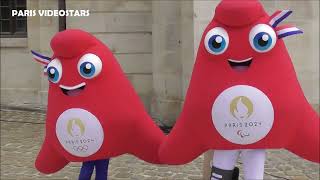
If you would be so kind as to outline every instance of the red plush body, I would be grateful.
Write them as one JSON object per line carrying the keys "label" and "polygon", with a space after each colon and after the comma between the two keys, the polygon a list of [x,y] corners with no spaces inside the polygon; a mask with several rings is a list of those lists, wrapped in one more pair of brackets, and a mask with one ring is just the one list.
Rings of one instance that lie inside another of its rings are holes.
{"label": "red plush body", "polygon": [[[104,44],[88,33],[78,30],[66,30],[55,35],[51,42],[51,46],[55,55],[50,59],[59,59],[61,63],[63,72],[60,79],[57,83],[50,82],[49,89],[45,139],[36,161],[36,167],[40,172],[47,173],[53,173],[64,167],[69,162],[80,162],[100,159],[104,159],[116,156],[126,153],[132,154],[146,161],[153,163],[159,163],[157,154],[160,143],[163,141],[164,136],[160,129],[156,126],[148,115],[134,90],[125,76],[112,53]],[[82,56],[89,53],[93,54],[99,57],[102,63],[102,68],[99,75],[91,79],[87,79],[80,76],[77,64]],[[69,92],[70,96],[64,93],[61,87],[72,87],[85,82],[85,87],[74,90],[73,95]],[[62,114],[70,109],[75,110],[75,113],[67,113],[67,118]],[[62,146],[61,141],[65,144],[68,150]],[[61,124],[56,123],[58,119],[61,119]],[[57,138],[62,134],[62,139]],[[97,122],[92,124],[95,118]],[[86,115],[82,117],[81,113]]]}
{"label": "red plush body", "polygon": [[[184,106],[182,112],[173,129],[160,148],[160,158],[163,162],[171,164],[182,164],[192,160],[204,152],[211,149],[223,150],[238,149],[255,149],[284,148],[310,161],[319,162],[319,117],[307,101],[299,84],[289,55],[282,39],[277,39],[276,43],[270,51],[262,53],[255,51],[250,44],[250,39],[249,35],[252,28],[259,24],[267,25],[272,17],[266,14],[259,2],[255,1],[230,1],[225,0],[217,7],[215,16],[204,32],[199,48]],[[222,27],[227,31],[229,39],[228,47],[223,54],[210,54],[205,46],[206,34],[215,27]],[[234,109],[228,95],[217,100],[220,95],[229,88],[236,90],[238,97],[244,94],[254,103],[252,107],[249,102],[245,108],[251,119],[231,119],[241,110],[241,104]],[[257,123],[256,126],[268,126],[272,128],[263,136],[251,143],[245,140],[246,136],[250,136],[251,129],[245,134],[241,133],[249,120]],[[251,58],[249,67],[245,70],[237,70],[229,61],[238,62]],[[247,94],[248,86],[259,90],[268,98],[268,102],[255,97],[257,94]],[[226,121],[220,129],[234,128],[227,134],[221,134],[216,125],[220,121]],[[214,110],[216,101],[220,101],[221,105],[226,102],[230,108],[230,117],[229,110],[222,109]],[[236,143],[224,137],[232,132],[232,138],[239,138]],[[263,121],[266,115],[272,123],[266,125]],[[214,115],[225,117],[227,119],[215,119]],[[263,108],[264,103],[268,104],[267,108]],[[275,27],[271,27],[280,34]],[[308,59],[301,59],[301,61],[308,61]]]}

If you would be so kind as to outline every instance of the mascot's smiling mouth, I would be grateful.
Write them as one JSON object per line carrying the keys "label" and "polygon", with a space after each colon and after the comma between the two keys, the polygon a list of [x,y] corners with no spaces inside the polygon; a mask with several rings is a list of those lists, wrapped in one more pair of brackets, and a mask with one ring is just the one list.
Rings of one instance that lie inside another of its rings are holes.
{"label": "mascot's smiling mouth", "polygon": [[82,91],[83,91],[86,85],[86,83],[82,82],[84,83],[81,83],[77,85],[73,86],[69,86],[59,85],[59,86],[64,94],[68,96],[76,96],[80,94],[81,92]]}
{"label": "mascot's smiling mouth", "polygon": [[252,63],[252,59],[254,58],[251,57],[243,60],[240,60],[228,59],[228,62],[229,64],[234,70],[242,72],[243,71],[247,70],[251,64]]}

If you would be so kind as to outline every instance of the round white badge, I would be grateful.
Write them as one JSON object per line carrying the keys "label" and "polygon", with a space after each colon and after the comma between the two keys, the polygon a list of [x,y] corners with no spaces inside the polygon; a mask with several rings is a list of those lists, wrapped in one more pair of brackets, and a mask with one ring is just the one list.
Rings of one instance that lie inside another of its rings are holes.
{"label": "round white badge", "polygon": [[229,88],[223,91],[216,99],[212,107],[212,120],[215,127],[221,136],[232,143],[245,145],[254,143],[264,138],[268,134],[272,127],[274,119],[274,110],[271,102],[267,96],[263,92],[256,88],[251,86],[243,85],[238,85]]}
{"label": "round white badge", "polygon": [[101,125],[99,121],[95,115],[86,110],[78,108],[73,108],[65,111],[60,115],[57,121],[56,126],[56,134],[60,143],[66,151],[75,156],[82,157],[87,157],[97,152],[100,148],[103,142],[104,138],[104,133]]}

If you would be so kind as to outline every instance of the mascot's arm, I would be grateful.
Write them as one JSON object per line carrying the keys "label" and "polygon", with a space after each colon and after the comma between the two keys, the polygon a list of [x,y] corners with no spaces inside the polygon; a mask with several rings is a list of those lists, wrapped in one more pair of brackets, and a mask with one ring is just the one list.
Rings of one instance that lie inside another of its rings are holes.
{"label": "mascot's arm", "polygon": [[307,109],[307,112],[302,114],[297,114],[298,118],[303,118],[303,124],[300,124],[296,132],[295,138],[293,139],[292,140],[291,144],[288,148],[288,150],[308,160],[319,163],[320,148],[319,129],[319,117],[317,114],[309,104],[306,109]]}
{"label": "mascot's arm", "polygon": [[36,169],[41,172],[47,174],[53,173],[58,171],[64,167],[70,162],[65,159],[65,158],[56,151],[48,141],[46,137],[45,140],[39,153],[36,160],[35,165]]}
{"label": "mascot's arm", "polygon": [[159,152],[159,156],[162,163],[172,165],[179,165],[189,163],[203,153],[205,150],[204,148],[200,148],[199,143],[198,145],[196,141],[192,141],[189,137],[183,138],[177,138],[177,136],[171,136],[174,134],[170,134],[161,146]]}
{"label": "mascot's arm", "polygon": [[173,165],[178,165],[187,163],[191,161],[196,158],[204,152],[207,151],[205,147],[200,144],[203,144],[199,141],[204,138],[198,135],[202,133],[197,132],[193,126],[184,124],[179,121],[182,119],[179,119],[170,133],[163,142],[159,150],[159,156],[162,163]]}
{"label": "mascot's arm", "polygon": [[143,160],[147,162],[156,164],[160,164],[160,161],[158,156],[158,152],[159,148],[165,137],[164,133],[159,128],[147,114],[146,114],[142,120],[145,122],[138,121],[141,122],[136,124],[135,125],[134,136],[138,137],[133,139],[136,142],[132,143],[133,148],[131,146],[132,151],[131,151],[134,155]]}

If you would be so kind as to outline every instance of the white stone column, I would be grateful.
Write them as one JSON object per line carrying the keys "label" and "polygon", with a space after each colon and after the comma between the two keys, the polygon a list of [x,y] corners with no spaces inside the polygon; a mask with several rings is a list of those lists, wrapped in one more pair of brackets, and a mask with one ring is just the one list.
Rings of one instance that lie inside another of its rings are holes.
{"label": "white stone column", "polygon": [[181,39],[181,51],[180,49],[181,54],[180,58],[182,66],[182,75],[181,73],[182,81],[182,95],[184,100],[188,88],[195,60],[195,55],[194,50],[195,46],[194,39],[194,2],[193,0],[191,1],[181,1],[181,33],[180,35]]}
{"label": "white stone column", "polygon": [[[53,17],[55,16],[50,17],[46,17],[42,16],[44,17],[40,17],[40,21],[39,25],[40,31],[39,37],[40,41],[39,43],[40,47],[40,52],[44,54],[45,55],[50,57],[53,53],[50,46],[50,42],[52,38],[59,30],[59,17]],[[43,75],[43,67],[41,67],[41,72],[42,76],[41,80],[40,99],[41,105],[47,106],[48,85],[48,82],[47,77]],[[54,0],[42,1],[39,0],[39,9],[52,9],[50,10],[58,9],[58,1]]]}
{"label": "white stone column", "polygon": [[153,97],[151,105],[151,112],[153,117],[161,121],[161,123],[167,126],[172,126],[180,113],[182,98],[181,73],[182,69],[180,59],[181,58],[180,53],[181,46],[180,33],[181,33],[180,26],[180,1],[160,1],[152,1],[152,8],[153,20],[152,31],[153,49],[152,47],[153,55],[153,63],[152,67],[153,71]]}

